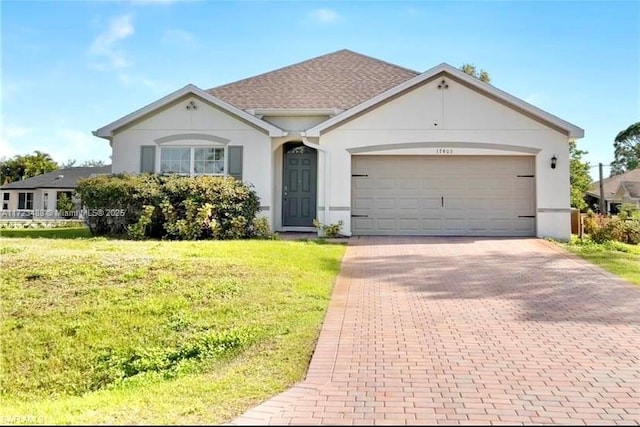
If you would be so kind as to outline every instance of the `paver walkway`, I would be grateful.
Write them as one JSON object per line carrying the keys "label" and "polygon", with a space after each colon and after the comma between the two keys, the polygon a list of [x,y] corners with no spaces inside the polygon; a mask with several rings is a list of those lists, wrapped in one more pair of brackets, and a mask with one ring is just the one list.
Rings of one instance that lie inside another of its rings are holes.
{"label": "paver walkway", "polygon": [[494,239],[394,237],[363,237],[351,239],[307,377],[303,382],[230,422],[237,425],[295,425],[554,424],[640,424],[640,289],[555,247],[552,243],[536,239]]}

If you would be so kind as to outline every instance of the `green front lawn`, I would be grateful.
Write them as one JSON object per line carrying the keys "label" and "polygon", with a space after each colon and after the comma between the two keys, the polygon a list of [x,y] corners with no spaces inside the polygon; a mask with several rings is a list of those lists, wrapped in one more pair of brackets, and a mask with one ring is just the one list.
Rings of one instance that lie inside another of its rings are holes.
{"label": "green front lawn", "polygon": [[640,245],[631,245],[618,242],[609,242],[601,244],[592,243],[588,238],[581,240],[574,237],[570,242],[562,245],[565,249],[579,256],[630,282],[640,285]]}
{"label": "green front lawn", "polygon": [[[286,241],[212,241],[190,242],[147,241],[143,242],[86,238],[64,239],[6,237],[18,231],[1,230],[0,259],[2,264],[1,315],[0,420],[29,424],[222,424],[303,379],[320,329],[345,249],[344,245]],[[39,236],[64,232],[59,230],[21,230],[18,235]]]}
{"label": "green front lawn", "polygon": [[0,229],[0,237],[12,237],[35,238],[53,238],[58,239],[83,238],[87,238],[91,237],[91,233],[87,227],[61,227],[59,228],[4,228]]}

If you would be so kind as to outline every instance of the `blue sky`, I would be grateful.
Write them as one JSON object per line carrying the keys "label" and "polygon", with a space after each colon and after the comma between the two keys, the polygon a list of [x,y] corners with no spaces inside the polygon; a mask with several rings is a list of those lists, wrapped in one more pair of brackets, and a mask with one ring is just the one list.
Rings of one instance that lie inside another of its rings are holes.
{"label": "blue sky", "polygon": [[[56,161],[111,160],[108,141],[92,136],[91,132],[189,83],[206,89],[341,49],[348,49],[422,72],[444,61],[456,67],[469,62],[489,71],[494,85],[586,130],[578,146],[590,153],[585,157],[593,166],[613,160],[613,139],[618,132],[640,119],[640,2],[634,1],[492,1],[350,1],[332,2],[286,1],[184,1],[174,0],[88,1],[4,1],[0,3],[2,47],[0,157],[41,150],[51,154]],[[594,166],[591,176],[598,177]]]}

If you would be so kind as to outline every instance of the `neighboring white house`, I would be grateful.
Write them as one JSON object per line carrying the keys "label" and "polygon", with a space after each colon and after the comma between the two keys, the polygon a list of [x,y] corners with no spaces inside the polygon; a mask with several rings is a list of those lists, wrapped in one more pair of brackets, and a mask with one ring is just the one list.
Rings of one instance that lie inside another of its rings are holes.
{"label": "neighboring white house", "polygon": [[262,211],[277,231],[312,230],[315,217],[324,225],[344,221],[343,235],[422,235],[533,236],[569,239],[570,233],[569,141],[583,137],[584,130],[444,63],[421,73],[346,50],[342,50],[205,91],[191,84],[97,130],[93,134],[111,141],[113,172],[162,172],[192,174],[232,175],[253,185],[261,200]]}
{"label": "neighboring white house", "polygon": [[56,202],[63,194],[74,201],[73,193],[77,186],[77,180],[99,174],[111,174],[111,166],[102,166],[100,167],[75,167],[60,169],[47,173],[6,184],[0,188],[2,204],[0,211],[0,218],[23,219],[36,217],[47,218],[57,218],[61,216]]}

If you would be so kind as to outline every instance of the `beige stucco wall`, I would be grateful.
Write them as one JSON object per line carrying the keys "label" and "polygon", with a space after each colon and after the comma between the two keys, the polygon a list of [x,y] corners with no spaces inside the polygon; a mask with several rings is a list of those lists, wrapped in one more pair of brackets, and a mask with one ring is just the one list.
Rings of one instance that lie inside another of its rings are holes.
{"label": "beige stucco wall", "polygon": [[[271,151],[270,139],[266,133],[210,104],[197,97],[191,96],[178,101],[158,112],[115,133],[112,145],[113,173],[131,172],[137,174],[140,170],[140,147],[146,145],[165,146],[188,145],[214,146],[243,145],[243,180],[253,185],[264,207],[263,214],[270,217],[272,196]],[[176,136],[178,140],[162,143],[157,139]],[[156,169],[159,165],[160,150],[156,148]],[[216,141],[201,139],[201,135],[213,137]],[[186,109],[190,102],[194,102],[196,109]]]}
{"label": "beige stucco wall", "polygon": [[314,115],[312,116],[264,116],[262,119],[286,131],[303,131],[312,127],[328,119],[330,116],[322,115]]}
{"label": "beige stucco wall", "polygon": [[[451,79],[446,79],[449,87],[445,90],[438,89],[439,78],[331,130],[312,141],[319,143],[328,150],[330,166],[329,182],[330,218],[324,218],[324,212],[319,212],[325,223],[333,223],[343,219],[345,226],[343,232],[350,234],[350,212],[351,196],[351,154],[476,155],[535,155],[537,223],[537,236],[564,239],[570,238],[569,160],[568,137],[546,125],[474,91]],[[558,159],[556,169],[550,169],[550,158],[555,155]],[[319,182],[324,182],[326,172],[319,167]],[[447,154],[438,154],[444,148]]]}

